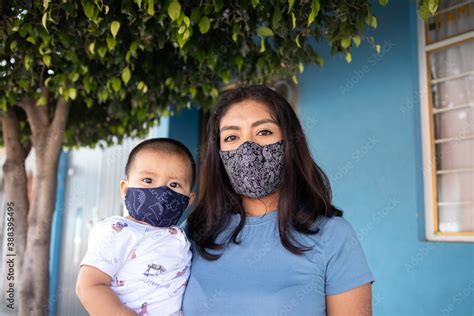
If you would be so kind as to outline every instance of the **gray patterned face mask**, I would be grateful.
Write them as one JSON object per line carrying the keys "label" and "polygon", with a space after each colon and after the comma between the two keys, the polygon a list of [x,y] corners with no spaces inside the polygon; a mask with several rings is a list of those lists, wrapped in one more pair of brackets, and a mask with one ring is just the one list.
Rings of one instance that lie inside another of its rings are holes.
{"label": "gray patterned face mask", "polygon": [[237,194],[252,198],[262,198],[269,195],[278,189],[283,177],[284,159],[284,149],[283,140],[276,143],[262,146],[253,142],[247,141],[241,144],[238,148],[227,151],[220,151],[220,156],[233,188]]}

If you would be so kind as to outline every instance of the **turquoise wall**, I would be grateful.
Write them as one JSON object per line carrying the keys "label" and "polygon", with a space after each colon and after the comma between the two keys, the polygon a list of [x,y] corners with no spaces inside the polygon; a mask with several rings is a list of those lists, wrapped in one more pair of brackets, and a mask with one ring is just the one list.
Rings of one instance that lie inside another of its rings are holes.
{"label": "turquoise wall", "polygon": [[423,196],[422,157],[420,138],[420,122],[416,20],[416,5],[414,1],[390,1],[388,7],[377,10],[379,26],[374,35],[383,48],[380,57],[366,44],[353,51],[353,63],[347,64],[342,56],[331,57],[325,53],[325,67],[308,66],[300,78],[300,116],[308,137],[314,157],[330,177],[333,187],[335,204],[345,211],[345,216],[352,224],[358,233],[376,279],[373,294],[374,315],[474,315],[474,244],[424,242],[423,219],[424,215]]}

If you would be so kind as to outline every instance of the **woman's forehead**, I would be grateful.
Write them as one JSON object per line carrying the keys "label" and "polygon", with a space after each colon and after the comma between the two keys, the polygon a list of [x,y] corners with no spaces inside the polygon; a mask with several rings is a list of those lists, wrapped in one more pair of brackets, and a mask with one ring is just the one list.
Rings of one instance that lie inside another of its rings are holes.
{"label": "woman's forehead", "polygon": [[225,125],[236,123],[243,123],[247,122],[251,124],[256,121],[267,119],[272,119],[272,114],[270,110],[267,105],[261,102],[256,101],[252,100],[245,100],[231,105],[224,115],[222,117],[220,121],[220,129]]}

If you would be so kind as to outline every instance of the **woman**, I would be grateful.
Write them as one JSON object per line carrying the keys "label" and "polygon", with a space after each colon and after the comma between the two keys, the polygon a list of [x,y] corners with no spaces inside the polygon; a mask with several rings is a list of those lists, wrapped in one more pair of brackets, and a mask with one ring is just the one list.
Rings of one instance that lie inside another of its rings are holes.
{"label": "woman", "polygon": [[205,180],[199,203],[187,221],[187,228],[194,247],[193,265],[183,304],[184,315],[371,315],[371,284],[374,280],[354,231],[348,222],[342,218],[342,212],[331,204],[331,191],[327,177],[312,159],[300,122],[290,105],[282,96],[265,86],[250,86],[236,89],[221,96],[209,122],[206,160],[204,168]]}

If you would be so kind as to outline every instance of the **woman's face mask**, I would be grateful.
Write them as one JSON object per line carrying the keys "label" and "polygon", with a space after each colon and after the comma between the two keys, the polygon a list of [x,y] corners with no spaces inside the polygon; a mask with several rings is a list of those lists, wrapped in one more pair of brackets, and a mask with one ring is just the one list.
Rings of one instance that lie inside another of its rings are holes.
{"label": "woman's face mask", "polygon": [[165,186],[154,188],[143,188],[129,187],[125,196],[125,204],[130,216],[137,220],[144,222],[156,227],[169,227],[177,224],[189,202],[189,197],[185,195],[176,192]]}
{"label": "woman's face mask", "polygon": [[237,194],[252,198],[262,198],[269,195],[274,192],[279,188],[283,177],[284,159],[284,142],[282,140],[276,143],[262,146],[253,142],[247,141],[241,144],[238,148],[227,151],[220,151],[220,156],[233,188]]}

